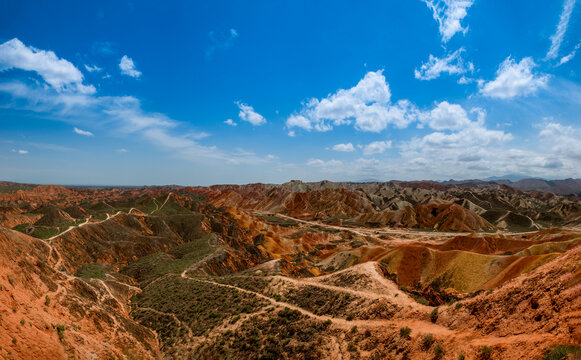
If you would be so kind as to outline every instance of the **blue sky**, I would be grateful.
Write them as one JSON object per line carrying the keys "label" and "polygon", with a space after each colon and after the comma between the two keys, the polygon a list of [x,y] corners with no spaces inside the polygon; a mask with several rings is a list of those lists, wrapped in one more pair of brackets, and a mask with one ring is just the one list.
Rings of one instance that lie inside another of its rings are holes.
{"label": "blue sky", "polygon": [[125,185],[156,184],[208,185],[216,183],[283,182],[293,179],[316,180],[465,179],[514,174],[552,178],[581,177],[581,59],[581,4],[574,0],[542,1],[445,0],[375,1],[170,1],[30,2],[0,1],[0,179],[36,183]]}

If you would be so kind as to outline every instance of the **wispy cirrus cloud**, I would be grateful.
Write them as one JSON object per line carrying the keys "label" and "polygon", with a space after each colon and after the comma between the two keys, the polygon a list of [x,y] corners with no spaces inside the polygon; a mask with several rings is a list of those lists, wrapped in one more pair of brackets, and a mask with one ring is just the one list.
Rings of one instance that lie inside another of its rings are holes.
{"label": "wispy cirrus cloud", "polygon": [[562,57],[557,65],[558,66],[560,66],[570,61],[571,60],[575,57],[577,51],[581,45],[579,42],[569,54]]}
{"label": "wispy cirrus cloud", "polygon": [[563,4],[563,9],[560,15],[559,21],[555,33],[551,37],[551,45],[546,55],[545,60],[553,59],[557,58],[559,51],[567,30],[570,20],[572,12],[576,2],[576,0],[565,0]]}
{"label": "wispy cirrus cloud", "polygon": [[91,66],[86,64],[84,66],[87,71],[92,72],[98,72],[102,71],[102,68],[101,68],[96,65]]}
{"label": "wispy cirrus cloud", "polygon": [[473,5],[474,1],[472,0],[422,0],[433,13],[433,18],[438,22],[440,34],[444,43],[448,42],[457,32],[465,33],[468,29],[468,27],[463,27],[461,22],[467,15],[467,10]]}
{"label": "wispy cirrus cloud", "polygon": [[428,62],[422,64],[419,70],[415,69],[414,74],[415,78],[421,80],[430,80],[438,78],[442,73],[446,73],[450,75],[457,75],[474,72],[474,66],[472,62],[468,62],[463,59],[462,55],[465,51],[465,48],[461,48],[440,59],[430,54]]}
{"label": "wispy cirrus cloud", "polygon": [[[224,151],[214,146],[201,145],[198,140],[208,136],[206,132],[192,131],[187,124],[170,118],[163,114],[143,110],[140,100],[132,96],[99,96],[92,85],[84,85],[82,74],[73,64],[64,59],[60,59],[51,51],[45,51],[26,46],[16,39],[0,45],[0,70],[6,72],[13,68],[33,71],[49,85],[39,84],[37,80],[28,78],[22,79],[17,76],[13,78],[6,77],[0,83],[0,91],[10,96],[12,100],[7,106],[16,109],[21,109],[42,113],[53,119],[77,125],[88,124],[95,126],[106,126],[109,131],[116,136],[136,136],[167,151],[173,152],[174,156],[197,162],[211,162],[217,159],[234,164],[253,164],[276,160],[271,156],[246,155]],[[91,132],[75,127],[74,132],[81,135],[92,136]],[[256,121],[249,109],[244,109],[249,121]]]}
{"label": "wispy cirrus cloud", "polygon": [[73,131],[77,134],[85,136],[88,136],[91,137],[95,135],[92,132],[80,129],[76,127],[74,127]]}
{"label": "wispy cirrus cloud", "polygon": [[205,57],[208,61],[213,58],[214,54],[217,50],[226,50],[232,46],[234,42],[234,40],[238,38],[239,34],[237,30],[232,27],[228,32],[222,33],[217,33],[213,31],[208,34],[210,39],[210,44],[205,52]]}
{"label": "wispy cirrus cloud", "polygon": [[29,151],[28,150],[20,149],[12,149],[11,151],[18,154],[23,155],[29,154]]}

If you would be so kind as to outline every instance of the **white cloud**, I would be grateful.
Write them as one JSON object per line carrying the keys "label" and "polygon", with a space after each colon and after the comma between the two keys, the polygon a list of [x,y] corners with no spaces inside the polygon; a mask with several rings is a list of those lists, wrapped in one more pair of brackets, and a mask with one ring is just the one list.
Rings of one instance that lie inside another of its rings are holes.
{"label": "white cloud", "polygon": [[224,123],[229,125],[232,126],[237,126],[237,123],[235,122],[231,119],[228,119],[224,121]]}
{"label": "white cloud", "polygon": [[480,91],[484,96],[496,98],[507,99],[532,94],[542,88],[546,87],[549,79],[549,75],[535,74],[532,70],[536,65],[532,58],[528,57],[523,58],[518,64],[509,56],[499,67],[496,73],[497,75],[495,79],[491,81],[482,84]]}
{"label": "white cloud", "polygon": [[557,65],[558,66],[560,66],[570,61],[576,55],[576,51],[578,50],[581,45],[581,43],[578,43],[571,52],[567,55],[562,57]]}
{"label": "white cloud", "polygon": [[471,125],[471,123],[465,110],[459,105],[455,104],[451,104],[446,101],[443,101],[428,113],[423,116],[423,121],[427,123],[433,130],[459,130]]}
{"label": "white cloud", "polygon": [[498,130],[489,130],[482,126],[476,123],[471,123],[471,125],[457,132],[448,133],[440,132],[435,132],[427,135],[420,139],[413,139],[410,144],[412,148],[420,148],[424,149],[429,148],[437,150],[445,148],[452,148],[457,149],[468,148],[472,146],[487,146],[493,144],[499,144],[510,140],[513,138],[511,134]]}
{"label": "white cloud", "polygon": [[84,66],[87,71],[92,72],[99,72],[103,69],[95,65],[94,66],[90,66],[86,64]]}
{"label": "white cloud", "polygon": [[363,147],[365,155],[369,155],[380,154],[384,152],[392,146],[392,142],[390,141],[376,141],[366,145]]}
{"label": "white cloud", "polygon": [[551,45],[546,55],[546,59],[554,59],[558,56],[559,50],[567,30],[573,8],[577,0],[564,0],[563,8],[556,31],[551,37]]}
{"label": "white cloud", "polygon": [[15,68],[27,71],[34,71],[43,78],[45,82],[58,92],[76,92],[84,94],[92,94],[96,91],[93,85],[87,86],[83,84],[83,74],[71,63],[64,59],[59,59],[54,52],[41,50],[24,45],[19,39],[15,38],[0,45],[0,72],[8,71]]}
{"label": "white cloud", "polygon": [[442,41],[446,42],[452,38],[457,32],[465,33],[468,28],[463,28],[461,22],[463,18],[467,16],[467,9],[473,5],[474,0],[422,0],[433,12],[433,18],[439,23],[439,31],[442,37]]}
{"label": "white cloud", "polygon": [[422,114],[422,122],[426,123],[431,128],[438,131],[431,133],[420,138],[415,138],[403,146],[405,151],[412,150],[414,151],[419,149],[424,152],[441,151],[444,149],[456,149],[455,152],[462,148],[465,154],[469,148],[488,146],[492,144],[498,144],[506,142],[512,139],[512,135],[499,130],[490,130],[485,127],[485,122],[486,112],[480,108],[475,108],[471,109],[470,113],[476,114],[476,120],[470,120],[467,112],[459,105],[450,103],[443,101],[436,106],[432,111]]}
{"label": "white cloud", "polygon": [[581,129],[574,128],[571,126],[565,126],[559,123],[554,122],[550,122],[545,124],[539,133],[539,136],[550,144],[552,144],[552,151],[555,156],[560,159],[565,159],[565,158],[581,161]]}
{"label": "white cloud", "polygon": [[[306,116],[298,115],[292,115],[287,119],[286,123],[287,127],[291,128],[294,127],[298,127],[302,128],[306,130],[311,130],[313,127],[310,120],[305,117]],[[319,131],[323,131],[330,130],[330,128],[325,128],[327,129],[318,129]]]}
{"label": "white cloud", "polygon": [[355,149],[352,143],[347,143],[345,144],[337,144],[332,147],[333,150],[341,152],[351,152],[355,151]]}
{"label": "white cloud", "polygon": [[10,150],[15,153],[17,153],[21,155],[25,155],[29,153],[29,151],[27,150],[19,149],[17,150],[15,149]]}
{"label": "white cloud", "polygon": [[353,123],[355,128],[362,131],[379,132],[383,130],[390,124],[398,128],[404,128],[416,118],[417,110],[413,104],[406,100],[400,100],[394,105],[390,104],[391,93],[382,70],[374,72],[369,72],[359,81],[357,85],[349,89],[341,89],[321,100],[313,98],[306,102],[300,112],[289,116],[286,122],[288,128],[298,127],[306,130],[329,131],[335,126],[345,125]]}
{"label": "white cloud", "polygon": [[[213,164],[218,160],[234,164],[263,164],[274,159],[272,157],[230,152],[224,151],[214,146],[207,146],[201,144],[196,140],[208,136],[206,132],[190,131],[188,123],[177,121],[159,113],[148,112],[143,110],[139,99],[131,96],[100,96],[81,92],[64,91],[57,86],[51,87],[32,81],[25,82],[16,78],[21,75],[17,74],[11,79],[5,76],[0,83],[0,93],[6,94],[11,97],[6,106],[18,110],[25,110],[50,115],[51,119],[63,121],[81,127],[85,125],[101,126],[117,136],[135,136],[172,153],[173,156],[200,163]],[[33,53],[52,54],[50,58],[58,59],[53,53],[34,49]],[[2,66],[6,67],[6,63],[2,61]],[[65,91],[72,88],[65,86]],[[66,60],[58,60],[68,64]],[[77,79],[83,79],[81,74]]]}
{"label": "white cloud", "polygon": [[124,55],[121,59],[119,66],[120,69],[122,74],[135,78],[139,78],[142,74],[142,72],[138,71],[135,66],[133,60],[126,55]]}
{"label": "white cloud", "polygon": [[340,167],[344,164],[339,160],[334,160],[324,161],[320,159],[310,159],[307,161],[307,165],[309,166],[327,168],[335,168]]}
{"label": "white cloud", "polygon": [[228,32],[224,33],[220,33],[216,34],[213,30],[209,34],[211,45],[206,49],[205,56],[206,60],[211,60],[216,50],[225,50],[231,47],[235,39],[239,37],[239,32],[235,29],[231,28]]}
{"label": "white cloud", "polygon": [[238,115],[241,120],[249,122],[253,125],[257,126],[262,125],[266,123],[266,119],[261,115],[255,111],[253,107],[238,101],[234,103],[239,107],[240,111]]}
{"label": "white cloud", "polygon": [[414,74],[415,78],[421,80],[430,80],[438,78],[441,73],[448,73],[449,75],[462,74],[474,71],[474,66],[472,62],[465,62],[462,57],[462,53],[465,52],[464,48],[461,48],[441,59],[430,54],[429,57],[429,61],[421,66],[419,70],[415,68]]}
{"label": "white cloud", "polygon": [[119,148],[121,149],[117,149],[116,152],[121,153],[127,153],[128,151],[128,150],[124,148]]}
{"label": "white cloud", "polygon": [[76,127],[75,127],[73,131],[76,133],[80,135],[87,136],[94,136],[94,134],[92,132],[83,130]]}

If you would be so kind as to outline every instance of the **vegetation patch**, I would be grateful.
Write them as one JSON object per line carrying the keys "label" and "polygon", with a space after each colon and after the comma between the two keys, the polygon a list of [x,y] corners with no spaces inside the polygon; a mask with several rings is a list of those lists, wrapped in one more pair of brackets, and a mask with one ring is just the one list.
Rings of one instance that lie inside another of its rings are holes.
{"label": "vegetation patch", "polygon": [[285,301],[296,305],[318,315],[329,315],[339,317],[344,317],[348,319],[353,319],[357,314],[357,309],[365,309],[364,304],[366,300],[358,296],[350,294],[312,286],[303,286],[296,288],[290,288],[285,291],[283,295]]}
{"label": "vegetation patch", "polygon": [[142,286],[149,284],[152,281],[162,276],[169,274],[180,274],[189,267],[213,252],[215,248],[209,245],[209,235],[183,244],[178,246],[166,253],[156,253],[148,255],[130,264],[124,269],[121,272],[138,280]]}
{"label": "vegetation patch", "polygon": [[226,276],[224,277],[219,277],[214,279],[215,281],[220,283],[234,286],[255,292],[259,293],[263,293],[270,283],[270,281],[262,277],[256,276]]}
{"label": "vegetation patch", "polygon": [[[143,324],[152,328],[160,333],[162,343],[173,344],[176,340],[175,330],[180,334],[190,328],[193,336],[201,336],[207,333],[213,328],[221,324],[227,319],[243,313],[252,313],[268,304],[266,301],[250,294],[243,293],[233,289],[201,281],[182,278],[178,275],[171,275],[161,281],[153,282],[131,300],[137,308],[149,308],[157,311],[134,311],[134,317]],[[175,319],[164,317],[160,319],[158,314],[174,314],[183,325],[177,329],[173,329],[176,325]],[[165,326],[170,326],[168,333],[163,335]]]}
{"label": "vegetation patch", "polygon": [[[577,359],[581,358],[581,347],[563,345],[559,345],[547,350],[545,356],[542,360],[565,360],[570,358]],[[571,357],[568,355],[572,355]]]}
{"label": "vegetation patch", "polygon": [[105,279],[106,273],[112,271],[110,265],[101,263],[94,263],[92,264],[87,264],[81,265],[75,274],[75,276],[86,279],[96,278],[99,279]]}
{"label": "vegetation patch", "polygon": [[329,326],[327,322],[312,320],[297,311],[286,308],[279,311],[259,316],[255,316],[241,325],[236,331],[227,331],[221,336],[221,340],[204,346],[199,351],[200,358],[209,359],[229,359],[233,358],[246,359],[318,359],[322,356],[321,349],[325,343],[323,335]]}

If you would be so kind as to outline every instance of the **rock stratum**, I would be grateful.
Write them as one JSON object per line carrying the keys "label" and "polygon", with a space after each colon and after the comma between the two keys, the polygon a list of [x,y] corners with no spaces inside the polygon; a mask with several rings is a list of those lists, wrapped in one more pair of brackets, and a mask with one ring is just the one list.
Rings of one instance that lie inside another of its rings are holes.
{"label": "rock stratum", "polygon": [[10,190],[0,195],[0,356],[9,359],[49,358],[54,359],[384,359],[572,359],[581,357],[581,201],[577,196],[519,190],[503,185],[471,186],[428,182],[346,183],[293,181],[283,184],[218,185],[207,187],[82,188],[10,184]]}

